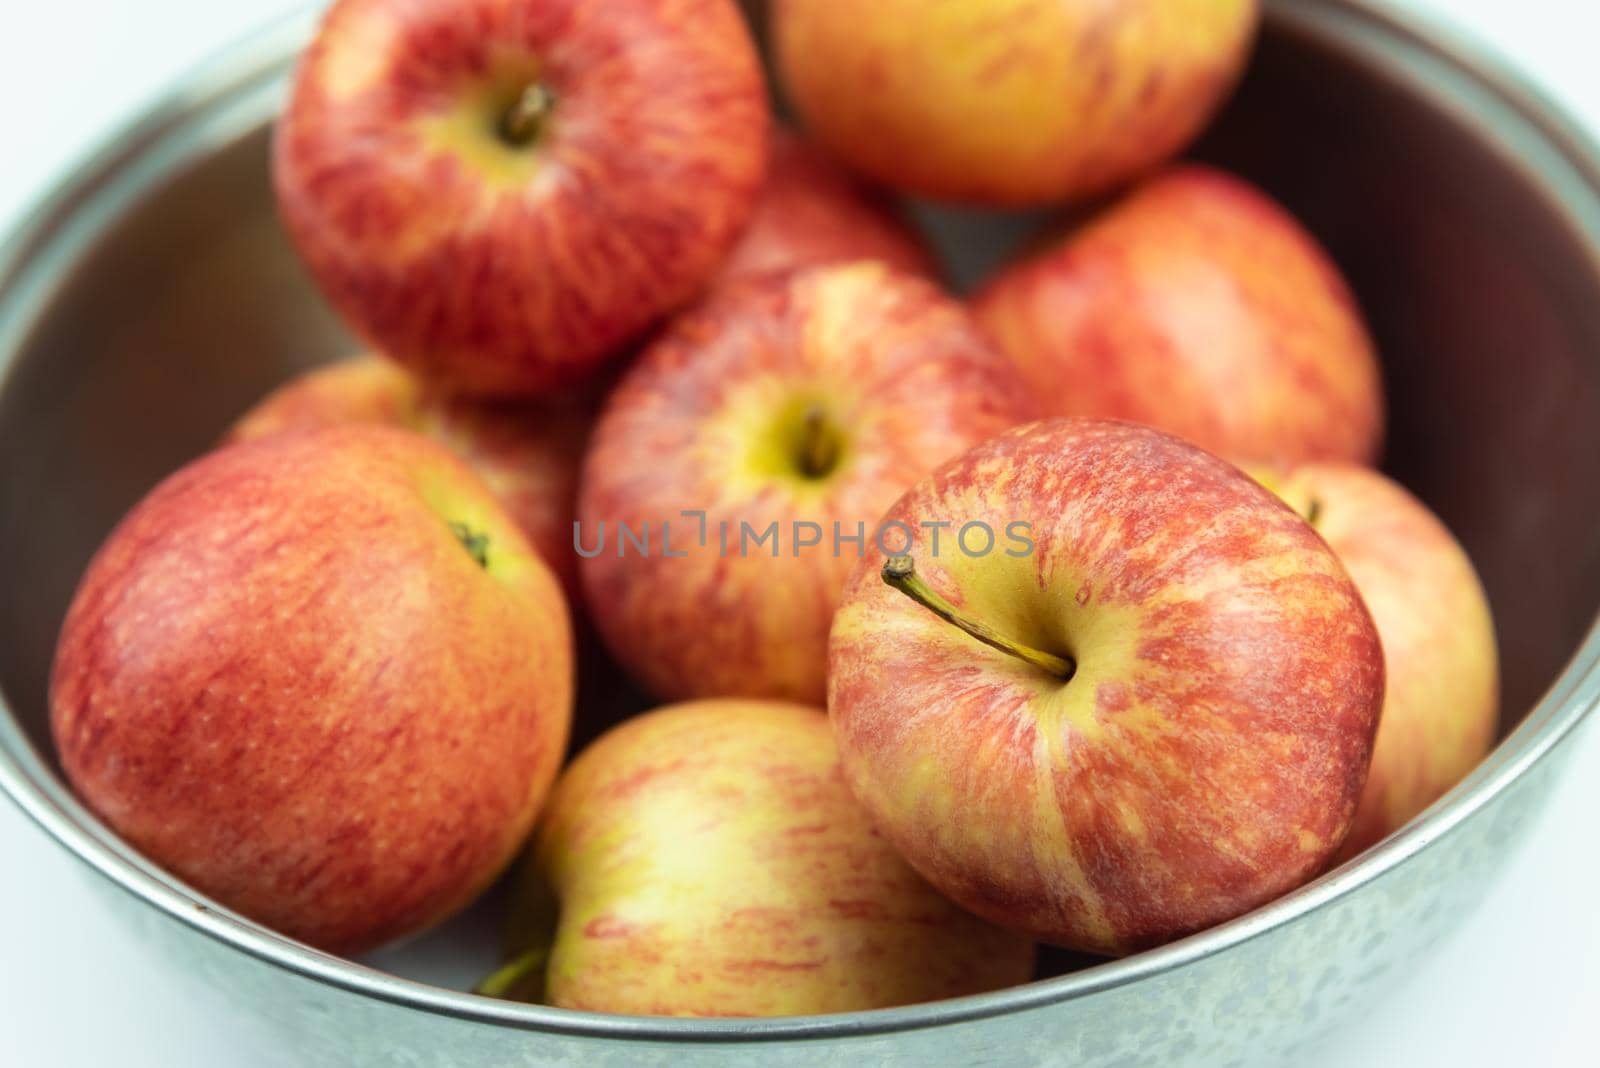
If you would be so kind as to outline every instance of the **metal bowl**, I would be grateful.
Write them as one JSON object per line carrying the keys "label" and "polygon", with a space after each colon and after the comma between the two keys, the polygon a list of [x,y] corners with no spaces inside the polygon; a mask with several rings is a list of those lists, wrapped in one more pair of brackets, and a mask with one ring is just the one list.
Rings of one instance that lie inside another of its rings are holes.
{"label": "metal bowl", "polygon": [[[1432,504],[1459,534],[1482,572],[1500,625],[1507,715],[1498,749],[1467,780],[1405,830],[1343,868],[1252,914],[1164,948],[993,994],[892,1010],[812,1018],[700,1021],[605,1016],[498,1002],[447,989],[482,943],[441,935],[363,965],[296,945],[203,899],[123,846],[72,798],[47,740],[46,681],[53,641],[78,575],[114,521],[160,477],[208,447],[232,416],[294,369],[342,354],[351,344],[314,292],[277,227],[268,183],[266,127],[280,102],[290,61],[311,30],[308,15],[260,35],[205,68],[72,175],[0,250],[0,787],[97,875],[107,897],[235,1022],[242,1041],[281,1051],[292,1065],[736,1064],[758,1055],[766,1064],[1056,1062],[1078,1065],[1275,1059],[1374,993],[1474,904],[1550,787],[1568,735],[1600,698],[1600,444],[1600,164],[1592,147],[1544,101],[1466,49],[1351,0],[1271,2],[1259,54],[1237,98],[1196,154],[1244,172],[1284,200],[1324,239],[1351,277],[1382,346],[1393,410],[1388,467]],[[1027,225],[932,213],[959,275],[976,274]]]}

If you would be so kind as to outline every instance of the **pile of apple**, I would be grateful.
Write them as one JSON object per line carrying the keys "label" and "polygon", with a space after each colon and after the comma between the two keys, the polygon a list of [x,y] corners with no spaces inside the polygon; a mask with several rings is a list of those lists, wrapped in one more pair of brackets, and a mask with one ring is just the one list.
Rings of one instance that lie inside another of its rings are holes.
{"label": "pile of apple", "polygon": [[[1254,0],[776,0],[769,21],[776,67],[803,134],[773,132],[761,59],[733,0],[338,0],[303,59],[274,146],[281,217],[322,289],[374,352],[291,381],[236,423],[223,446],[169,477],[127,515],[88,568],[61,632],[51,691],[53,726],[65,770],[86,804],[142,853],[219,902],[310,945],[350,954],[421,931],[472,902],[532,839],[504,967],[483,990],[582,1009],[651,1014],[795,1014],[864,1009],[990,990],[1030,979],[1036,942],[1115,956],[1168,941],[1255,909],[1385,836],[1458,781],[1491,744],[1498,692],[1492,622],[1472,564],[1426,507],[1372,469],[1384,433],[1380,370],[1367,332],[1337,267],[1286,211],[1237,176],[1169,161],[1195,138],[1244,67],[1258,16]],[[1088,222],[1035,247],[964,301],[945,291],[931,250],[879,188],[986,209],[1077,204]],[[613,661],[665,706],[616,724],[561,770],[569,735],[602,727]]]}

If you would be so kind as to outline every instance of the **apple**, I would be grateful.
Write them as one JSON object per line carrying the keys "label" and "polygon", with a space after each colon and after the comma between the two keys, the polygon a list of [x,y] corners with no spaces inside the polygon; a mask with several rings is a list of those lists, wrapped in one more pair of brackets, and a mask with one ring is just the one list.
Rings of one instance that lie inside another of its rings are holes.
{"label": "apple", "polygon": [[876,258],[899,270],[938,281],[941,273],[932,251],[889,200],[852,178],[817,148],[792,133],[780,132],[773,140],[767,179],[748,227],[717,275],[724,281],[825,263]]}
{"label": "apple", "polygon": [[1238,469],[1172,436],[1134,424],[1062,418],[1022,427],[977,446],[913,487],[890,509],[889,521],[986,526],[1013,535],[990,544],[979,532],[937,551],[922,537],[909,553],[870,552],[850,580],[831,632],[828,704],[847,779],[879,830],[934,887],[977,915],[1054,945],[1099,954],[1131,953],[1240,915],[1320,873],[1346,837],[1365,778],[1383,695],[1383,657],[1377,632],[1348,574],[1312,527]]}
{"label": "apple", "polygon": [[604,5],[568,0],[337,0],[300,63],[274,142],[274,179],[282,219],[325,294],[369,344],[456,392],[527,395],[578,379],[702,289],[738,237],[762,184],[769,118],[761,69],[747,29],[733,0],[614,0]]}
{"label": "apple", "polygon": [[570,599],[578,597],[577,558],[571,546],[579,467],[596,400],[575,392],[538,401],[490,402],[437,394],[390,360],[367,355],[346,359],[297,376],[259,402],[231,427],[228,441],[242,441],[288,430],[300,431],[353,423],[389,425],[420,432],[450,447],[483,480],[561,582]]}
{"label": "apple", "polygon": [[1339,860],[1350,858],[1404,825],[1463,778],[1489,752],[1497,728],[1499,691],[1497,644],[1488,600],[1469,557],[1443,523],[1418,499],[1382,474],[1351,464],[1311,463],[1280,469],[1246,468],[1311,523],[1342,561],[1373,617],[1385,653],[1387,688],[1368,778]]}
{"label": "apple", "polygon": [[866,5],[828,0],[774,0],[771,27],[782,84],[808,129],[839,158],[888,186],[929,197],[994,205],[1038,204],[1103,193],[1174,156],[1194,139],[1229,92],[1246,62],[1258,18],[1257,0],[878,0]]}
{"label": "apple", "polygon": [[823,698],[828,625],[846,576],[877,533],[873,523],[905,488],[949,457],[1033,415],[1016,373],[972,323],[965,309],[927,281],[865,261],[820,266],[727,288],[681,319],[641,355],[603,407],[580,478],[578,553],[590,617],[616,658],[661,700],[721,696],[787,698],[820,705]]}
{"label": "apple", "polygon": [[159,485],[124,518],[92,560],[71,604],[59,640],[50,684],[51,725],[64,770],[81,799],[131,846],[212,899],[293,938],[332,952],[357,953],[430,926],[470,902],[516,854],[553,779],[567,739],[572,709],[572,637],[558,582],[482,483],[442,447],[403,430],[355,426],[265,438],[224,448],[186,466]]}
{"label": "apple", "polygon": [[376,355],[359,354],[301,372],[261,399],[232,423],[224,436],[224,444],[245,441],[289,431],[305,431],[350,424],[376,424],[417,430],[419,404],[425,391],[420,382],[395,363]]}
{"label": "apple", "polygon": [[1221,171],[1193,165],[1171,170],[1142,185],[1081,231],[1002,270],[973,298],[974,313],[1018,366],[1050,414],[1133,420],[1165,429],[1215,453],[1270,461],[1333,460],[1370,461],[1378,454],[1383,428],[1382,384],[1375,350],[1348,288],[1330,258],[1289,214],[1256,188]]}
{"label": "apple", "polygon": [[526,930],[513,962],[479,988],[481,992],[526,997],[564,1008],[642,1015],[719,1016],[799,1015],[872,1009],[983,992],[1029,981],[1033,968],[1034,944],[969,916],[931,890],[875,831],[845,785],[828,721],[822,710],[778,702],[726,699],[679,704],[653,711],[613,729],[583,752],[560,778],[540,825],[519,924]]}

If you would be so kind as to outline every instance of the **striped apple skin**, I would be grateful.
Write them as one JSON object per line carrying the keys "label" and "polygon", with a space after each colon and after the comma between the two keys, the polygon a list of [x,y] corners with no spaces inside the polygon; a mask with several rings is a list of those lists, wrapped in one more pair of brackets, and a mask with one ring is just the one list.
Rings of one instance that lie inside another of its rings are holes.
{"label": "striped apple skin", "polygon": [[559,902],[543,989],[547,1004],[588,1011],[671,1016],[778,1016],[866,1010],[980,993],[1025,983],[1033,975],[1034,943],[972,917],[936,893],[878,835],[845,784],[828,720],[821,709],[768,700],[722,699],[673,704],[633,718],[604,735],[575,759],[558,782],[533,849],[534,874]]}
{"label": "striped apple skin", "polygon": [[[479,394],[527,394],[580,378],[701,289],[743,230],[764,176],[769,119],[764,84],[753,42],[732,0],[343,0],[332,7],[298,68],[289,104],[274,134],[274,177],[281,217],[324,293],[368,343],[454,390]],[[535,84],[547,90],[550,109],[528,144],[510,145],[496,128],[519,92]]]}
{"label": "striped apple skin", "polygon": [[1384,687],[1384,662],[1374,625],[1344,568],[1310,526],[1239,470],[1171,436],[1130,424],[1068,419],[1022,427],[979,446],[912,488],[888,514],[905,522],[1031,522],[1032,554],[913,551],[919,573],[946,598],[1026,644],[1076,659],[1076,673],[1066,682],[974,640],[881,581],[882,554],[868,554],[849,584],[831,634],[829,704],[847,776],[879,828],[934,886],[979,915],[1055,944],[1109,955],[1132,952],[1232,918],[1293,888],[1322,870],[1347,833],[1367,773]]}
{"label": "striped apple skin", "polygon": [[[963,306],[928,282],[872,261],[825,265],[728,286],[678,320],[645,350],[607,400],[583,464],[578,509],[587,544],[580,567],[589,613],[616,658],[656,697],[671,700],[723,696],[767,697],[820,704],[824,698],[828,629],[842,589],[885,509],[912,483],[979,442],[1034,417],[1036,410],[1012,367],[977,328]],[[841,440],[837,463],[822,477],[807,477],[793,462],[780,433],[805,407],[814,407]],[[619,541],[621,529],[653,531],[652,552],[633,551]],[[781,546],[770,551],[743,541],[742,530],[763,531],[774,524]],[[792,536],[797,523],[812,523],[818,544],[801,549]],[[670,524],[672,557],[665,550],[663,524]],[[603,523],[610,540],[598,545]]]}
{"label": "striped apple skin", "polygon": [[[331,952],[354,954],[425,929],[469,904],[515,856],[556,776],[573,720],[573,637],[558,582],[484,484],[438,443],[389,427],[345,426],[233,444],[189,464],[161,483],[124,518],[92,560],[71,603],[58,641],[50,688],[52,732],[64,772],[82,801],[131,847],[207,896],[282,933]],[[467,551],[452,523],[478,536],[482,561]]]}
{"label": "striped apple skin", "polygon": [[1025,255],[1000,271],[971,299],[974,313],[1036,391],[1048,414],[1137,421],[1165,430],[1223,456],[1284,463],[1323,460],[1371,463],[1381,454],[1386,405],[1378,354],[1351,289],[1327,251],[1290,213],[1254,185],[1216,168],[1182,164],[1149,179],[1073,235]]}

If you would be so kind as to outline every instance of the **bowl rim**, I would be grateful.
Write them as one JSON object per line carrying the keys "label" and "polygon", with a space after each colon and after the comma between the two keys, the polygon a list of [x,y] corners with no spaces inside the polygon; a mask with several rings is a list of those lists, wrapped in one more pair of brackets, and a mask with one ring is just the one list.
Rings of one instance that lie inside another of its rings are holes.
{"label": "bowl rim", "polygon": [[[406,979],[293,942],[197,894],[123,845],[81,805],[35,750],[0,692],[0,791],[69,852],[118,887],[189,928],[271,966],[356,995],[470,1022],[578,1037],[707,1043],[862,1037],[969,1021],[1075,1000],[1138,982],[1226,952],[1308,915],[1383,876],[1450,833],[1523,778],[1600,704],[1600,622],[1598,618],[1556,680],[1520,723],[1468,777],[1405,828],[1338,869],[1244,916],[1159,948],[1020,987],[937,1002],[860,1012],[756,1019],[685,1019],[613,1015],[501,1001]],[[177,164],[204,154],[195,131],[230,105],[275,86],[316,26],[316,11],[302,9],[272,23],[201,64],[67,171],[0,241],[0,392],[10,379],[18,340],[80,247]],[[1596,275],[1600,277],[1600,148],[1562,108],[1481,46],[1425,18],[1384,9],[1380,0],[1266,0],[1267,18],[1299,32],[1341,41],[1336,24],[1355,31],[1372,48],[1404,51],[1473,91],[1472,101],[1450,100],[1464,121],[1495,130],[1487,140],[1505,154],[1541,155],[1546,166],[1535,175],[1524,158],[1507,159],[1544,187],[1575,230],[1587,233]],[[1419,76],[1407,69],[1397,75],[1415,82]]]}

